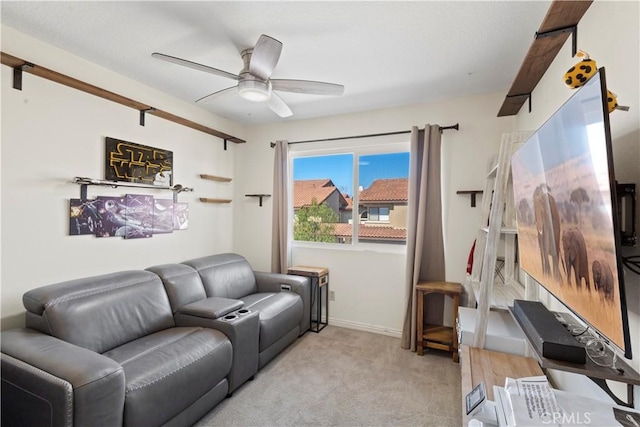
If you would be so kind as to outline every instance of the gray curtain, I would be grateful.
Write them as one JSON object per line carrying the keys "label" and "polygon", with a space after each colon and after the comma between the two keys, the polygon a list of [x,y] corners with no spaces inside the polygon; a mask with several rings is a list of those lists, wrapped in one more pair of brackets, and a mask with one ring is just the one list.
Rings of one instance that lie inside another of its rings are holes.
{"label": "gray curtain", "polygon": [[[441,134],[439,125],[426,125],[424,130],[413,127],[411,133],[407,238],[406,301],[401,346],[416,352],[416,337],[417,329],[416,318],[417,306],[415,285],[422,281],[445,281],[445,265],[442,223],[441,184]],[[429,303],[429,318],[442,318],[442,304],[433,304]]]}
{"label": "gray curtain", "polygon": [[288,141],[276,141],[275,150],[273,187],[273,195],[272,200],[273,204],[272,227],[272,248],[271,271],[275,273],[281,273],[286,274],[290,263],[290,252],[288,230],[288,221],[289,217],[288,206],[288,164]]}

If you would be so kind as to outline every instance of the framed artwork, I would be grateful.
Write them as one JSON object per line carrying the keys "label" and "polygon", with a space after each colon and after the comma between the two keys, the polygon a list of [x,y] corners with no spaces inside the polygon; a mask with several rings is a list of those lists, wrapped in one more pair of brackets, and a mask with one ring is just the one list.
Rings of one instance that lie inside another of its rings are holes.
{"label": "framed artwork", "polygon": [[92,235],[96,233],[96,229],[101,225],[101,217],[98,210],[98,201],[89,199],[70,199],[69,224],[69,235],[83,235],[88,234]]}
{"label": "framed artwork", "polygon": [[153,233],[155,234],[172,233],[174,229],[173,219],[174,209],[174,204],[172,199],[154,199],[153,224]]}
{"label": "framed artwork", "polygon": [[97,237],[102,237],[125,236],[126,224],[126,201],[124,197],[97,196],[97,207],[98,213],[101,218],[95,233]]}
{"label": "framed artwork", "polygon": [[153,196],[145,195],[127,194],[125,198],[126,206],[125,215],[125,238],[127,239],[152,237],[153,231],[153,223],[154,201]]}
{"label": "framed artwork", "polygon": [[173,153],[167,150],[143,145],[108,137],[105,138],[105,179],[112,181],[121,181],[169,187],[173,185]]}
{"label": "framed artwork", "polygon": [[189,210],[188,203],[174,203],[173,216],[173,222],[174,230],[183,230],[188,229],[189,217]]}

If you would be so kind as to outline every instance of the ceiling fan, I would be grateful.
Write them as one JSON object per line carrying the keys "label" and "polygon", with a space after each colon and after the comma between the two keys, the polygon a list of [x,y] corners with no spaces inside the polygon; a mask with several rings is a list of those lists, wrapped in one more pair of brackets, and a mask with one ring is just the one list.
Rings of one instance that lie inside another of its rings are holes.
{"label": "ceiling fan", "polygon": [[194,102],[208,102],[224,94],[235,91],[245,99],[256,102],[267,102],[268,107],[281,117],[288,117],[292,115],[292,111],[282,98],[273,91],[279,91],[319,95],[342,95],[344,91],[344,86],[325,82],[303,80],[281,79],[270,79],[271,75],[276,66],[282,51],[282,43],[274,38],[262,34],[253,48],[244,49],[241,53],[244,65],[238,75],[191,61],[160,53],[153,53],[152,57],[238,81],[237,85],[209,94]]}

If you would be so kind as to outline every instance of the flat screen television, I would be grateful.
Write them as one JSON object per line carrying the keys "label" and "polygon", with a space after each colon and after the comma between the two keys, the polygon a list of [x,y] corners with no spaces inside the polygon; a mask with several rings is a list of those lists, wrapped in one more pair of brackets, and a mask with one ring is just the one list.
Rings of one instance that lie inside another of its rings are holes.
{"label": "flat screen television", "polygon": [[620,241],[605,73],[602,68],[573,94],[512,156],[512,172],[516,211],[520,266],[563,304],[604,338],[624,351],[625,357],[632,358],[620,250]]}

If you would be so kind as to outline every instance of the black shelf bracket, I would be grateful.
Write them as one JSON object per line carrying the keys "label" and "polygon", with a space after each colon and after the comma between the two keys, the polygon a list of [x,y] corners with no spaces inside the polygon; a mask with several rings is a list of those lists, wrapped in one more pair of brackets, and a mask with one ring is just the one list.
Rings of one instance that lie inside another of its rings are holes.
{"label": "black shelf bracket", "polygon": [[611,390],[605,379],[590,377],[588,377],[604,391],[619,405],[634,408],[634,397],[633,384],[627,384],[627,402],[624,401],[617,397]]}
{"label": "black shelf bracket", "polygon": [[532,96],[531,92],[528,93],[521,94],[509,95],[505,96],[508,98],[514,98],[527,97],[528,99],[529,114],[532,110]]}
{"label": "black shelf bracket", "polygon": [[570,32],[572,36],[572,58],[577,54],[577,25],[572,25],[570,26],[564,27],[539,33],[540,32],[535,32],[535,39],[538,39],[548,37],[554,37],[554,36]]}
{"label": "black shelf bracket", "polygon": [[224,140],[224,151],[227,151],[227,144],[228,140],[226,138],[222,140]]}
{"label": "black shelf bracket", "polygon": [[262,207],[263,205],[263,198],[270,197],[272,196],[269,194],[247,194],[244,196],[249,197],[258,197],[259,199],[259,206]]}
{"label": "black shelf bracket", "polygon": [[157,109],[152,107],[144,110],[140,110],[140,126],[145,126],[145,114],[148,112],[155,112],[156,110]]}
{"label": "black shelf bracket", "polygon": [[461,195],[468,194],[470,195],[470,204],[471,208],[472,208],[476,207],[477,203],[476,202],[476,195],[479,194],[483,194],[483,190],[470,190],[468,191],[458,191],[455,193]]}
{"label": "black shelf bracket", "polygon": [[36,66],[32,63],[26,62],[24,64],[18,67],[14,67],[13,70],[13,88],[17,90],[22,90],[22,72],[30,69]]}
{"label": "black shelf bracket", "polygon": [[87,190],[88,184],[84,183],[82,184],[80,184],[80,199],[82,200],[86,200],[87,198]]}

